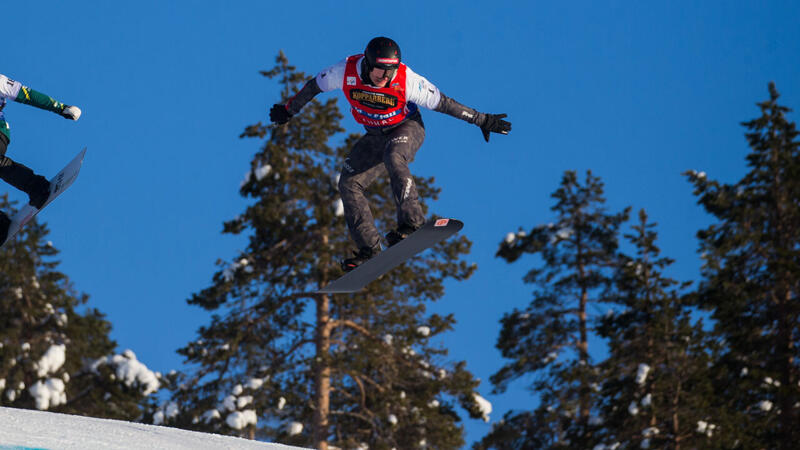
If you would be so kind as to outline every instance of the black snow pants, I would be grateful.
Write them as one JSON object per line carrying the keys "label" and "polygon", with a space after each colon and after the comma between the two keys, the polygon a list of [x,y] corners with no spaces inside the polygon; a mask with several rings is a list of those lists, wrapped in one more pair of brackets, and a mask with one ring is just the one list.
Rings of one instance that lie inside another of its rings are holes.
{"label": "black snow pants", "polygon": [[29,168],[12,160],[12,159],[5,156],[9,143],[9,139],[2,133],[0,133],[0,178],[19,190],[28,193],[37,179],[35,173]]}
{"label": "black snow pants", "polygon": [[380,250],[380,235],[375,225],[364,191],[381,173],[384,165],[389,175],[394,199],[397,207],[397,217],[398,227],[402,225],[418,227],[425,222],[415,185],[408,166],[413,160],[425,137],[424,124],[418,114],[390,130],[371,129],[355,143],[344,163],[338,186],[343,202],[345,219],[351,235],[358,248],[369,247],[375,250]]}

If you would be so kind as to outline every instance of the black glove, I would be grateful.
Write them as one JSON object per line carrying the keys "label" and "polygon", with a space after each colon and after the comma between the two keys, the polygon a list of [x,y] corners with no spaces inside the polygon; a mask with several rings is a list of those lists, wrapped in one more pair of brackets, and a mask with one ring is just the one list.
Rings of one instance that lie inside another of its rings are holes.
{"label": "black glove", "polygon": [[271,121],[280,125],[287,123],[292,116],[287,109],[285,105],[281,104],[274,104],[270,111],[269,115]]}
{"label": "black glove", "polygon": [[502,119],[508,116],[506,114],[485,114],[485,119],[483,125],[480,126],[485,140],[489,143],[490,132],[506,134],[511,130],[511,123]]}

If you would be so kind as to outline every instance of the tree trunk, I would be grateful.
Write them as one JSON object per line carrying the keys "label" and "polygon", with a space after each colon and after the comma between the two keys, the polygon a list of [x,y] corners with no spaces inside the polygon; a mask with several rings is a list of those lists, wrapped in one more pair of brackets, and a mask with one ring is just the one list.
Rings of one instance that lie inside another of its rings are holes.
{"label": "tree trunk", "polygon": [[329,449],[327,444],[329,421],[330,397],[330,376],[331,372],[329,361],[330,337],[331,333],[330,324],[330,299],[328,295],[321,295],[317,300],[317,332],[315,372],[315,409],[313,429],[314,439],[314,445],[317,449],[324,450]]}

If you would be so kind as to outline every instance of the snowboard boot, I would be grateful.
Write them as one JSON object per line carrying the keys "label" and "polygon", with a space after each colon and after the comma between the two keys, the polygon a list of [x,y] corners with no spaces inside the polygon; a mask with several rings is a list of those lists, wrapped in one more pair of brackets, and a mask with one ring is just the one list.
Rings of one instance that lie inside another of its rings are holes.
{"label": "snowboard boot", "polygon": [[354,269],[377,254],[380,251],[369,247],[361,247],[358,251],[354,251],[354,257],[345,259],[341,262],[341,267],[343,271],[348,272]]}
{"label": "snowboard boot", "polygon": [[24,165],[14,161],[6,156],[0,154],[0,179],[6,182],[17,189],[26,193],[29,197],[29,204],[35,208],[40,209],[48,199],[50,194],[50,182],[44,177],[40,175],[36,175],[33,170]]}
{"label": "snowboard boot", "polygon": [[31,182],[30,182],[25,190],[29,197],[29,204],[37,209],[41,209],[44,204],[50,196],[50,182],[44,177],[40,175],[36,175]]}
{"label": "snowboard boot", "polygon": [[0,212],[0,245],[4,243],[7,239],[10,226],[11,222],[10,218],[4,212]]}
{"label": "snowboard boot", "polygon": [[395,230],[393,230],[386,234],[385,237],[389,246],[390,247],[396,244],[406,238],[415,231],[419,229],[419,227],[414,227],[406,224],[402,224]]}

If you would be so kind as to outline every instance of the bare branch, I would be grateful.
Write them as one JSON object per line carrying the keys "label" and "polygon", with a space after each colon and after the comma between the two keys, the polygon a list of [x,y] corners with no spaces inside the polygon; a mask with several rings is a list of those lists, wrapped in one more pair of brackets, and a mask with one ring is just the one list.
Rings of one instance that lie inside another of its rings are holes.
{"label": "bare branch", "polygon": [[351,320],[331,320],[328,325],[331,330],[340,327],[347,327],[355,330],[369,338],[378,341],[379,339],[374,336],[371,332],[364,327]]}

